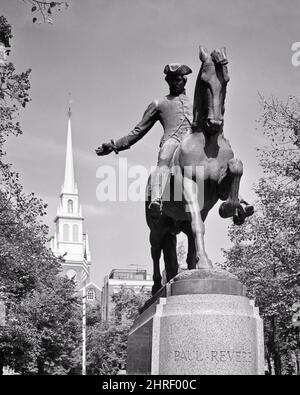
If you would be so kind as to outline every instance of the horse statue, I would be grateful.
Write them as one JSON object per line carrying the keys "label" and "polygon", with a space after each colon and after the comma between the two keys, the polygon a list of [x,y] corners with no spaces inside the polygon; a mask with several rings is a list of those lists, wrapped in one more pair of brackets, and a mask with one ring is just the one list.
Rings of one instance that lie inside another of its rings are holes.
{"label": "horse statue", "polygon": [[[209,54],[205,47],[200,46],[199,56],[201,64],[195,87],[193,109],[193,122],[190,134],[184,138],[174,153],[172,162],[168,198],[163,198],[162,213],[158,220],[152,218],[148,209],[150,196],[150,180],[148,184],[148,199],[146,199],[146,218],[150,231],[151,253],[154,267],[152,295],[156,293],[161,287],[161,277],[159,263],[162,250],[164,255],[167,282],[177,275],[178,266],[176,250],[176,234],[183,232],[188,236],[188,248],[187,261],[188,269],[212,269],[213,265],[205,251],[204,236],[204,222],[209,212],[219,200],[225,201],[220,205],[219,213],[222,218],[233,217],[233,222],[237,225],[241,225],[247,217],[253,214],[254,208],[239,196],[239,190],[240,180],[243,173],[243,165],[240,159],[235,158],[229,142],[223,135],[226,90],[229,80],[226,51],[225,47],[216,49]],[[181,199],[174,199],[174,192],[176,186],[183,189]]]}

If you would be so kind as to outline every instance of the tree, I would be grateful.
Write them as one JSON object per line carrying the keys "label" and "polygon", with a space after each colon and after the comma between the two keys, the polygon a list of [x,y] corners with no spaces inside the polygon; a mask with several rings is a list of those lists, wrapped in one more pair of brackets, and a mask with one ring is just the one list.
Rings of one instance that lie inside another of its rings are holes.
{"label": "tree", "polygon": [[122,287],[119,293],[113,295],[114,310],[113,317],[110,322],[99,322],[87,328],[87,373],[92,375],[117,374],[121,366],[126,364],[127,352],[127,340],[130,328],[138,314],[139,309],[150,295],[145,292],[135,293],[131,288]]}
{"label": "tree", "polygon": [[262,99],[263,112],[259,123],[268,142],[268,147],[259,148],[259,159],[264,172],[264,177],[260,179],[255,188],[257,199],[255,206],[255,215],[239,228],[232,226],[228,232],[234,247],[225,252],[226,259],[225,268],[235,273],[248,288],[249,297],[254,298],[259,307],[264,320],[266,360],[271,374],[273,363],[275,374],[292,374],[295,370],[295,362],[297,346],[296,332],[292,325],[292,304],[299,300],[299,285],[300,237],[299,233],[300,221],[299,211],[300,203],[299,189],[300,167],[300,122],[299,101],[292,97],[284,104],[274,99],[268,100]]}
{"label": "tree", "polygon": [[40,289],[35,289],[17,303],[13,303],[10,299],[8,319],[2,335],[0,348],[6,365],[23,374],[67,374],[74,364],[75,352],[79,345],[81,339],[80,314],[80,306],[74,292],[74,285],[67,279],[55,276],[51,287],[43,285]]}
{"label": "tree", "polygon": [[300,180],[300,160],[299,156],[300,144],[300,115],[299,111],[300,105],[300,100],[293,96],[290,96],[285,104],[274,98],[268,101],[261,97],[261,101],[263,112],[259,121],[263,128],[263,133],[268,139],[270,144],[268,148],[259,149],[261,166],[270,181],[274,181],[278,184],[283,181],[283,189],[286,182],[289,188],[289,193],[298,187],[298,183],[292,183]]}
{"label": "tree", "polygon": [[177,253],[178,263],[179,269],[184,270],[187,266],[186,260],[187,252],[185,243],[182,239],[177,245]]}
{"label": "tree", "polygon": [[[33,194],[25,194],[17,173],[12,170],[12,166],[5,162],[6,155],[4,149],[5,140],[12,135],[22,134],[17,118],[19,109],[26,106],[29,101],[29,70],[20,74],[16,73],[13,63],[5,61],[0,67],[0,232],[0,289],[5,301],[6,311],[6,325],[0,328],[0,375],[3,367],[7,365],[24,374],[52,374],[66,372],[72,367],[73,354],[80,340],[78,309],[78,301],[74,295],[75,285],[69,280],[59,277],[61,266],[61,260],[55,257],[47,246],[48,236],[48,229],[42,221],[47,205]],[[0,17],[0,37],[7,47],[12,36],[10,26],[4,17]]]}
{"label": "tree", "polygon": [[86,325],[91,327],[92,326],[101,321],[101,307],[100,303],[95,304],[97,305],[91,304],[87,304],[86,309]]}

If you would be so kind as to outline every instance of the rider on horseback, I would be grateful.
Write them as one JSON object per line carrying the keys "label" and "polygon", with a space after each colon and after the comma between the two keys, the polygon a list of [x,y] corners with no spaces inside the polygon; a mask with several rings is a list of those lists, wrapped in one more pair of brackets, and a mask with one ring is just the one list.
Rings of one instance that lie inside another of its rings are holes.
{"label": "rider on horseback", "polygon": [[165,66],[164,71],[165,79],[169,86],[170,93],[159,100],[155,100],[149,105],[144,114],[142,119],[128,135],[119,139],[116,141],[112,140],[108,143],[102,144],[96,151],[97,155],[106,155],[113,151],[118,152],[129,148],[143,137],[152,127],[159,120],[164,129],[164,133],[161,139],[159,152],[157,169],[152,176],[151,201],[149,207],[153,216],[157,216],[161,213],[162,195],[165,187],[168,180],[170,163],[175,150],[185,136],[191,132],[191,127],[193,119],[193,106],[192,102],[186,94],[185,89],[188,74],[193,72],[187,65],[172,63]]}

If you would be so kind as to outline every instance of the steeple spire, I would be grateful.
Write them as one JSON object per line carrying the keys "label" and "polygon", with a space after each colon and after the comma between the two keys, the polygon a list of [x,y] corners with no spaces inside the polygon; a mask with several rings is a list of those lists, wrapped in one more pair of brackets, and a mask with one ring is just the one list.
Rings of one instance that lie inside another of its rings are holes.
{"label": "steeple spire", "polygon": [[74,174],[73,156],[72,141],[71,120],[71,102],[69,103],[68,116],[68,127],[67,142],[66,153],[65,172],[64,185],[63,183],[62,193],[76,194],[76,188]]}

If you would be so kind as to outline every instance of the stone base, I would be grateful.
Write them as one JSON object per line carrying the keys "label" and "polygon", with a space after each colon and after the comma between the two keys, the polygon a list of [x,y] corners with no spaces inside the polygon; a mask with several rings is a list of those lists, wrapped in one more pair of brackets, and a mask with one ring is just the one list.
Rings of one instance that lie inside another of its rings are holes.
{"label": "stone base", "polygon": [[234,277],[209,273],[198,270],[177,277],[167,286],[166,297],[160,297],[151,305],[145,309],[135,322],[131,330],[128,341],[128,351],[127,374],[178,375],[207,375],[211,374],[230,375],[251,375],[264,374],[263,324],[256,307],[245,295],[245,288]]}

